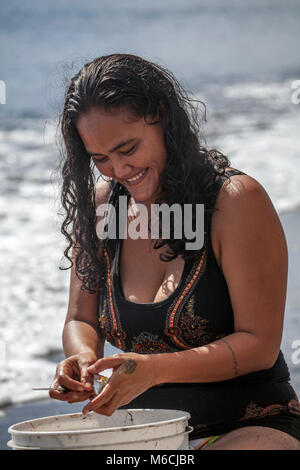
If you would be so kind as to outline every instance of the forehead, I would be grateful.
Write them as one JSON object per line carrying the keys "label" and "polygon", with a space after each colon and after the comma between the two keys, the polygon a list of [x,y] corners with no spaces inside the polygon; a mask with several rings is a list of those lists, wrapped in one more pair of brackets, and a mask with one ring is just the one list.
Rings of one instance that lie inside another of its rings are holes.
{"label": "forehead", "polygon": [[86,113],[81,115],[78,120],[76,126],[81,137],[84,142],[95,140],[111,141],[115,139],[119,139],[124,137],[128,137],[128,135],[137,133],[140,134],[144,132],[146,127],[150,127],[145,122],[143,117],[139,118],[135,117],[129,110],[122,108],[114,109],[106,112],[103,108],[93,108]]}

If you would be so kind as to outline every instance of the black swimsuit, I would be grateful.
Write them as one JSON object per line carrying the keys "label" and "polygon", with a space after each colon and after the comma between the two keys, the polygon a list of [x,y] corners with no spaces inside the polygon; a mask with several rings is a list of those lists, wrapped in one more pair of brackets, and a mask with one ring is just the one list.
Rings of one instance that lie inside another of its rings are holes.
{"label": "black swimsuit", "polygon": [[[154,303],[134,303],[125,299],[120,280],[119,265],[122,239],[106,239],[105,254],[107,271],[106,280],[100,299],[99,321],[106,338],[110,343],[122,351],[145,354],[173,352],[202,346],[234,333],[234,320],[231,302],[225,278],[217,263],[213,250],[209,233],[203,249],[197,258],[186,261],[181,279],[175,291],[165,300]],[[195,428],[190,437],[195,438],[224,433],[236,428],[251,425],[262,425],[280,429],[300,439],[300,405],[294,390],[290,384],[289,371],[281,351],[272,369],[251,373],[221,382],[201,383],[169,383],[151,388],[122,408],[161,408],[185,410],[191,414],[190,424]],[[114,204],[117,212],[118,201],[112,188],[109,202]],[[226,178],[221,176],[216,183],[216,197]],[[226,172],[227,176],[245,173],[235,170]]]}

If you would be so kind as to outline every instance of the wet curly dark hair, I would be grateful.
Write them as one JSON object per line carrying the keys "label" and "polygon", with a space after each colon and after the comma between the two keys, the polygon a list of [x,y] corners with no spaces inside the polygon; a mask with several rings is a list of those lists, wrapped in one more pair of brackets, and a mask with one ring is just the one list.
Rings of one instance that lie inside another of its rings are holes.
{"label": "wet curly dark hair", "polygon": [[[92,107],[99,106],[108,111],[113,108],[124,107],[151,125],[158,121],[151,122],[155,116],[159,116],[159,121],[162,127],[167,153],[167,163],[161,177],[162,191],[157,203],[164,202],[168,204],[204,204],[205,228],[206,234],[210,216],[215,209],[216,176],[224,174],[224,168],[230,166],[228,158],[220,152],[214,149],[208,150],[201,144],[198,112],[195,103],[205,106],[202,102],[189,96],[170,71],[141,57],[129,54],[112,54],[97,58],[86,64],[82,68],[71,80],[66,92],[64,106],[59,121],[63,142],[63,148],[59,171],[62,179],[61,202],[66,214],[60,230],[69,243],[63,253],[72,265],[63,269],[70,269],[73,265],[72,258],[75,259],[76,271],[82,282],[82,288],[94,293],[100,286],[104,275],[104,264],[103,257],[98,258],[97,254],[100,246],[100,241],[96,233],[95,178],[93,162],[87,155],[86,150],[77,130],[76,123],[82,113],[87,113]],[[171,232],[170,240],[156,240],[155,249],[168,243],[168,254],[162,260],[167,261],[175,258],[178,254],[182,254],[184,259],[199,256],[199,250],[189,251],[185,250],[185,239],[174,239]],[[113,186],[116,194],[128,194],[127,189],[116,181]],[[68,253],[74,244],[76,255],[71,258]]]}

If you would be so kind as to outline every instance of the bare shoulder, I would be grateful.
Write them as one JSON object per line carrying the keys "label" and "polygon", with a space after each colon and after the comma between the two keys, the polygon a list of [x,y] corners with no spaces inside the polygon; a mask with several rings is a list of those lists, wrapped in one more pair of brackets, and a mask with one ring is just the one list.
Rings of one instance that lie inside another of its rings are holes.
{"label": "bare shoulder", "polygon": [[232,175],[223,185],[218,195],[217,201],[218,215],[220,219],[224,222],[224,218],[228,218],[229,216],[232,223],[239,218],[246,219],[252,212],[255,217],[258,220],[264,217],[267,213],[275,219],[278,219],[278,215],[269,195],[263,186],[254,178],[246,174],[244,175]]}
{"label": "bare shoulder", "polygon": [[264,187],[254,178],[246,174],[244,175],[234,175],[224,182],[218,195],[216,203],[217,211],[214,212],[212,220],[212,241],[219,265],[222,270],[222,258],[224,258],[225,251],[230,252],[229,246],[234,247],[231,249],[237,249],[237,245],[241,244],[245,250],[247,246],[255,246],[259,243],[261,248],[271,244],[275,250],[280,250],[287,255],[287,248],[285,236],[279,217],[270,197]]}
{"label": "bare shoulder", "polygon": [[229,246],[237,250],[239,244],[244,249],[251,246],[261,247],[261,248],[273,245],[274,250],[280,250],[286,253],[286,242],[284,232],[278,215],[269,195],[262,185],[254,178],[248,175],[234,175],[223,184],[217,199],[216,206],[218,210],[214,213],[212,231],[216,250],[219,254],[219,259],[224,257],[224,249],[229,253]]}

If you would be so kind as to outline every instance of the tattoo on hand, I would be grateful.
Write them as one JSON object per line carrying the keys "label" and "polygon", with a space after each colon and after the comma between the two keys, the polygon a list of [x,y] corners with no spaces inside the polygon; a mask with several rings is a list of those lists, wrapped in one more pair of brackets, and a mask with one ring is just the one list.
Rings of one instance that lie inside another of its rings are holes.
{"label": "tattoo on hand", "polygon": [[125,373],[128,374],[132,374],[135,370],[137,366],[137,364],[134,360],[130,359],[124,363],[125,369]]}
{"label": "tattoo on hand", "polygon": [[228,342],[226,340],[222,339],[223,343],[224,342],[231,352],[234,364],[234,368],[235,376],[238,376],[239,375],[238,370],[236,357],[232,348]]}

